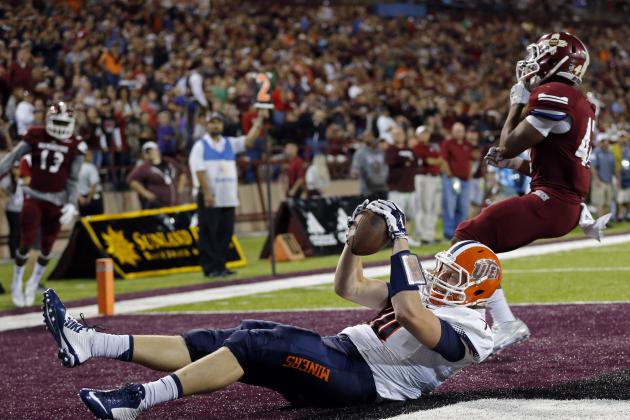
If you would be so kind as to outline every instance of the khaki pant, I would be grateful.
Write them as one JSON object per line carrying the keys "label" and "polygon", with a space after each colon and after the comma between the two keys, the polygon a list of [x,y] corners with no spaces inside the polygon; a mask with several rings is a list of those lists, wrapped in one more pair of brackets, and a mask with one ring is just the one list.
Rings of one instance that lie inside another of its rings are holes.
{"label": "khaki pant", "polygon": [[422,241],[427,242],[435,240],[435,234],[437,221],[441,211],[442,189],[442,182],[440,176],[421,175],[416,175],[414,180],[415,184],[414,200],[415,214],[415,229],[417,237]]}
{"label": "khaki pant", "polygon": [[591,204],[597,207],[599,213],[604,207],[608,209],[610,208],[613,197],[613,189],[612,185],[603,182],[597,183],[594,181],[592,182],[591,197]]}

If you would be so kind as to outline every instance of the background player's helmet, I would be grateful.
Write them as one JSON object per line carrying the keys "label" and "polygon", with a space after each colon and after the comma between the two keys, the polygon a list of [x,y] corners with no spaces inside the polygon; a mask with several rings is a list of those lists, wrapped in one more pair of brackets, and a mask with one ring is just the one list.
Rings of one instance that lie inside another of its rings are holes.
{"label": "background player's helmet", "polygon": [[[498,258],[492,250],[479,242],[469,240],[456,243],[450,249],[436,254],[436,266],[433,273],[429,272],[425,273],[427,278],[427,284],[422,290],[423,298],[429,303],[436,305],[461,306],[470,306],[485,303],[499,286],[502,278],[502,269]],[[454,271],[457,278],[457,283],[453,285],[439,274],[444,271],[445,266]]]}
{"label": "background player's helmet", "polygon": [[75,123],[75,117],[72,108],[66,102],[59,102],[49,107],[46,116],[46,132],[51,136],[58,139],[68,139],[74,133]]}
{"label": "background player's helmet", "polygon": [[516,69],[516,76],[519,81],[530,81],[531,84],[536,85],[554,75],[565,78],[575,84],[580,84],[590,62],[588,50],[582,41],[577,37],[566,32],[557,32],[544,35],[534,44],[530,44],[527,48],[528,55],[525,59],[517,62]]}

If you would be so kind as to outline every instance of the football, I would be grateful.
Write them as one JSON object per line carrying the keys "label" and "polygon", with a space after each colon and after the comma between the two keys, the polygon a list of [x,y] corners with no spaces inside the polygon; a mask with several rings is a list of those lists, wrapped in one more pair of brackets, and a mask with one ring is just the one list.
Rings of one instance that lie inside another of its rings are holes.
{"label": "football", "polygon": [[390,239],[385,221],[382,217],[369,210],[367,210],[357,215],[356,223],[351,229],[349,233],[347,242],[353,255],[364,256],[374,254],[380,250],[389,243]]}

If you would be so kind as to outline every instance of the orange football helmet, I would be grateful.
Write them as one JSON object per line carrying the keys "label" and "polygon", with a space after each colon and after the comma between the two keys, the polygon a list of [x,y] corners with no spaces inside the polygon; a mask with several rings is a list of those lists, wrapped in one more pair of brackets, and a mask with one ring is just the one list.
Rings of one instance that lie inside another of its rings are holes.
{"label": "orange football helmet", "polygon": [[491,249],[476,241],[469,240],[456,243],[449,249],[436,254],[436,266],[433,272],[426,272],[427,284],[422,290],[423,298],[429,303],[436,305],[461,306],[471,306],[485,303],[499,286],[502,278],[502,271],[499,259]]}

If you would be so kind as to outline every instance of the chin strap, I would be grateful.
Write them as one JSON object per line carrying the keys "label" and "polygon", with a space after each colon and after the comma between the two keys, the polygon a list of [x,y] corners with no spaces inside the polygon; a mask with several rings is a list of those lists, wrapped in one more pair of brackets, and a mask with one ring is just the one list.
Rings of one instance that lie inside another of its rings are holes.
{"label": "chin strap", "polygon": [[608,213],[600,217],[596,220],[593,217],[585,203],[581,203],[582,209],[580,215],[579,224],[586,236],[593,238],[600,242],[607,224],[611,217],[611,213]]}

